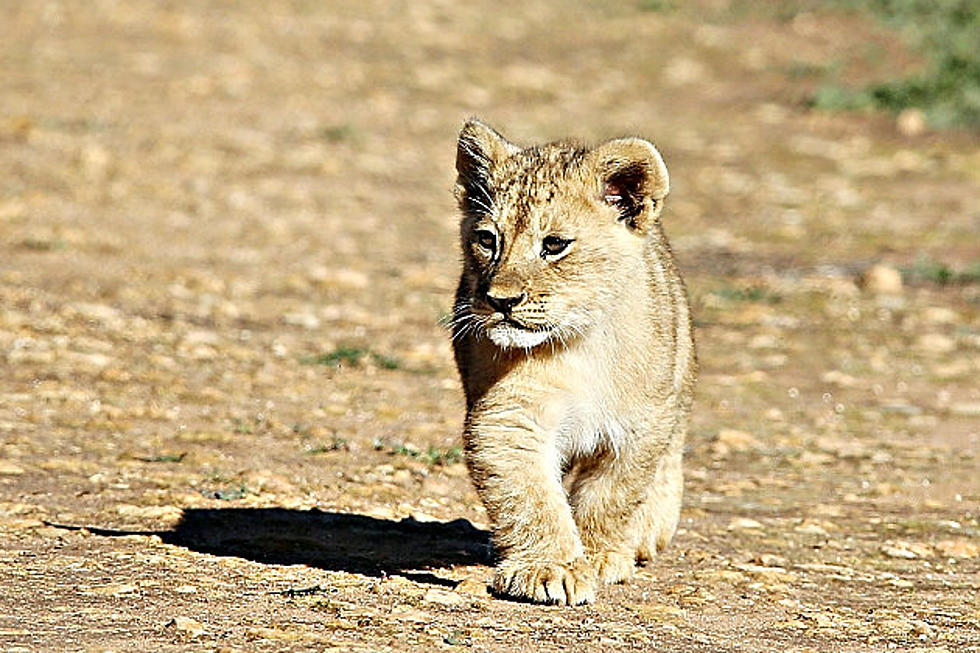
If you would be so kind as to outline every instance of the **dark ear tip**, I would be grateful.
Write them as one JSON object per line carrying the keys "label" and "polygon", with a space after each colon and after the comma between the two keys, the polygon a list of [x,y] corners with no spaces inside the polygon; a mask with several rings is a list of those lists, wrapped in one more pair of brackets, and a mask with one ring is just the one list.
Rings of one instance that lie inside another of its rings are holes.
{"label": "dark ear tip", "polygon": [[464,120],[459,132],[461,138],[468,137],[475,137],[481,134],[492,134],[497,135],[497,132],[483,120],[476,116],[471,116]]}
{"label": "dark ear tip", "polygon": [[477,124],[481,124],[479,120],[475,117],[471,116],[464,120],[459,130],[460,137],[473,130]]}
{"label": "dark ear tip", "polygon": [[471,155],[475,152],[486,154],[491,140],[499,137],[494,130],[476,117],[471,116],[465,121],[460,129],[458,140],[458,147],[462,155]]}
{"label": "dark ear tip", "polygon": [[492,127],[476,117],[472,116],[465,121],[460,131],[457,147],[457,170],[461,166],[466,167],[474,163],[480,167],[485,168],[489,165],[503,160],[521,149],[517,146],[511,143]]}

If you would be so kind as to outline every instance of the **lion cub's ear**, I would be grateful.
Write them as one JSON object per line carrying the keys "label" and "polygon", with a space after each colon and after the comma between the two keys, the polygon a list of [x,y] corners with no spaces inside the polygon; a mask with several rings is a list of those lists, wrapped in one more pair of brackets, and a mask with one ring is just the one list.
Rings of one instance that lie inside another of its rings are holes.
{"label": "lion cub's ear", "polygon": [[472,117],[463,126],[459,136],[456,161],[457,177],[455,193],[461,209],[465,214],[486,213],[492,210],[494,193],[489,181],[493,167],[521,149],[508,141],[491,127]]}
{"label": "lion cub's ear", "polygon": [[669,192],[669,178],[666,166],[659,152],[653,144],[641,138],[623,138],[610,141],[598,146],[587,155],[591,170],[599,177],[601,198],[606,204],[618,209],[619,219],[632,229],[643,232],[651,221],[659,215],[663,200]]}

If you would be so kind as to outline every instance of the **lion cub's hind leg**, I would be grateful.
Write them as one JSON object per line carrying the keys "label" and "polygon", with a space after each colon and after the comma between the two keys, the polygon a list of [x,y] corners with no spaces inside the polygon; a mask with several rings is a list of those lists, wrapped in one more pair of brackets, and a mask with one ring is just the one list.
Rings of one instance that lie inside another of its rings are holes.
{"label": "lion cub's hind leg", "polygon": [[638,508],[631,526],[636,543],[636,560],[642,562],[654,559],[657,553],[665,549],[675,533],[679,520],[683,491],[682,446],[671,448],[660,461],[646,499]]}
{"label": "lion cub's hind leg", "polygon": [[648,491],[647,486],[654,473],[654,463],[644,474],[642,459],[632,459],[622,453],[606,451],[579,464],[570,485],[569,500],[586,551],[599,579],[605,583],[619,583],[631,579],[635,573],[639,533],[634,506],[642,502]]}

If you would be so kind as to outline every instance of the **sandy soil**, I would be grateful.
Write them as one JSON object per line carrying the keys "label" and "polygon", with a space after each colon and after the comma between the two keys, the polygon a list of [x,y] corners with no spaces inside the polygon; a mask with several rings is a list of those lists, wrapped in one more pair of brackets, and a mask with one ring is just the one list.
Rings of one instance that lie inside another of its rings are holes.
{"label": "sandy soil", "polygon": [[[980,286],[936,283],[929,261],[964,270],[977,261],[978,138],[963,132],[903,134],[890,116],[815,114],[803,102],[818,80],[807,72],[831,62],[851,82],[900,73],[916,63],[897,38],[854,14],[752,9],[759,4],[705,0],[664,12],[642,10],[660,3],[452,2],[100,2],[0,3],[0,405],[0,649],[7,651],[431,651],[978,651],[978,497]],[[455,132],[467,114],[481,115],[519,142],[640,133],[658,142],[672,170],[673,192],[664,216],[696,307],[702,374],[690,441],[682,527],[672,547],[629,585],[603,588],[595,605],[577,609],[526,605],[489,597],[487,520],[457,457],[463,404],[441,318],[448,311],[458,263],[451,189]]]}

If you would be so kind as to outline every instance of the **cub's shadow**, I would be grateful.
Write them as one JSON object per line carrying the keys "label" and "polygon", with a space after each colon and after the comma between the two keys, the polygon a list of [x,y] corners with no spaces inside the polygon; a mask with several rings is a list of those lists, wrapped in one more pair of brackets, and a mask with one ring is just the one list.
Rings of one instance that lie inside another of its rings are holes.
{"label": "cub's shadow", "polygon": [[[420,521],[410,518],[394,521],[356,514],[278,509],[229,508],[225,509],[185,509],[181,520],[173,530],[139,533],[158,535],[164,542],[194,551],[220,556],[233,556],[269,564],[302,564],[323,569],[375,576],[400,575],[417,581],[443,585],[455,585],[454,581],[442,578],[422,570],[492,562],[490,535],[462,518],[450,522]],[[90,528],[91,533],[107,536],[134,534],[130,532]]]}

